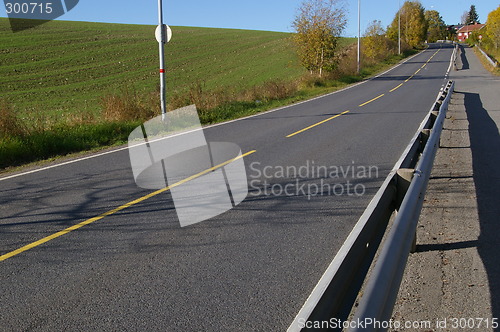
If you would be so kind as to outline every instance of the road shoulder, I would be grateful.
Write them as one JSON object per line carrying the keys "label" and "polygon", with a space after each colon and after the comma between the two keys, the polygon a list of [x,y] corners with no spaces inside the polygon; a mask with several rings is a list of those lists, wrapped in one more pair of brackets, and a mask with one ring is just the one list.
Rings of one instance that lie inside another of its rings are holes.
{"label": "road shoulder", "polygon": [[498,316],[499,303],[498,281],[500,277],[498,252],[498,205],[492,202],[498,198],[498,188],[499,177],[492,173],[499,152],[492,152],[499,145],[498,126],[498,93],[493,86],[500,87],[500,80],[492,78],[470,49],[463,49],[461,56],[465,62],[453,76],[457,83],[444,126],[440,148],[437,154],[417,231],[417,252],[410,255],[393,314],[393,319],[402,322],[415,322],[426,328],[403,329],[406,331],[454,331],[458,330],[493,331],[491,319]]}
{"label": "road shoulder", "polygon": [[468,122],[462,95],[454,94],[445,123],[441,141],[441,146],[437,154],[417,231],[417,252],[410,255],[394,312],[393,320],[414,322],[431,321],[434,332],[436,320],[450,319],[474,317],[491,318],[492,315],[489,292],[488,278],[477,249],[480,229],[475,187],[472,171],[472,154],[467,130]]}

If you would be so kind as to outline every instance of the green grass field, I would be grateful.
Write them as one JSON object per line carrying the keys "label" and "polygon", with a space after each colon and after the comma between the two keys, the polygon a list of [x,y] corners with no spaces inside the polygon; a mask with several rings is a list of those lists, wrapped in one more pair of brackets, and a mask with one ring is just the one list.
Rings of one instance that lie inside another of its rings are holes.
{"label": "green grass field", "polygon": [[[71,153],[125,143],[131,130],[145,120],[159,114],[159,74],[158,45],[154,36],[155,26],[53,21],[22,32],[12,33],[7,19],[0,17],[0,169]],[[392,57],[389,61],[364,69],[361,75],[352,74],[355,58],[352,54],[343,59],[342,69],[335,78],[318,79],[309,76],[299,63],[289,33],[188,27],[172,27],[173,39],[166,47],[167,79],[167,101],[172,108],[197,103],[201,122],[205,124],[228,120],[281,106],[329,92],[360,80],[400,60],[400,57]],[[341,48],[354,43],[354,39],[343,38],[340,42]]]}
{"label": "green grass field", "polygon": [[[7,19],[0,18],[0,96],[10,101],[21,115],[31,112],[43,113],[50,117],[78,111],[98,112],[101,97],[127,87],[142,93],[150,93],[156,90],[159,84],[158,69],[158,44],[154,36],[155,26],[53,21],[35,28],[16,33],[11,32]],[[287,80],[296,79],[304,73],[290,44],[290,34],[274,32],[182,27],[172,27],[173,33],[172,41],[166,47],[167,79],[167,97],[185,92],[194,84],[203,83],[207,89],[228,88],[245,89],[273,79]]]}

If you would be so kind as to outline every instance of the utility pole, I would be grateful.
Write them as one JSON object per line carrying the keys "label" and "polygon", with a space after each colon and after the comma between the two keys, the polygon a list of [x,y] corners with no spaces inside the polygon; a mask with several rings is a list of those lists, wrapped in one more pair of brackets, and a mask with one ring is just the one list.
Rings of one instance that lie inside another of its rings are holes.
{"label": "utility pole", "polygon": [[361,28],[360,17],[361,17],[360,12],[360,0],[358,0],[358,35],[357,60],[357,72],[359,75],[360,71],[360,52],[361,41],[360,37],[361,31],[360,33]]}
{"label": "utility pole", "polygon": [[163,15],[162,0],[158,0],[159,24],[160,29],[161,33],[161,39],[159,42],[160,73],[160,88],[161,104],[162,120],[164,121],[166,118],[166,101],[165,72],[164,48],[166,37],[166,32],[163,23]]}
{"label": "utility pole", "polygon": [[399,54],[401,54],[401,0],[399,0],[398,7],[399,5],[398,16],[398,44]]}

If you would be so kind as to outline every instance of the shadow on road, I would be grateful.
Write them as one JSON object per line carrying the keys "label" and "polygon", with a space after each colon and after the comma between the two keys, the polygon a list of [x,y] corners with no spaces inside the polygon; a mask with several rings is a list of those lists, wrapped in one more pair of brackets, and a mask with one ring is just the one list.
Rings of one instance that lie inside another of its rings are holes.
{"label": "shadow on road", "polygon": [[[466,47],[462,45],[459,45],[460,53],[460,60],[462,65],[460,69],[461,70],[466,70],[470,69],[470,66],[466,56]],[[469,48],[468,46],[467,48]]]}
{"label": "shadow on road", "polygon": [[478,250],[488,275],[491,294],[492,311],[493,317],[500,317],[500,261],[498,252],[500,243],[499,237],[500,229],[500,176],[498,170],[500,163],[500,139],[499,130],[495,122],[484,108],[479,94],[471,93],[464,93],[466,112],[469,123],[469,130],[473,162],[473,171],[476,190],[481,233],[478,242]]}

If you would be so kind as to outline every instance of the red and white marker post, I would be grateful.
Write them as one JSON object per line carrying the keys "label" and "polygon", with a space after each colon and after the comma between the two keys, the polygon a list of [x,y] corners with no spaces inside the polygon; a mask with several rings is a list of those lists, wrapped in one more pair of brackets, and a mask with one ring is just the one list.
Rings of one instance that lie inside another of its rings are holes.
{"label": "red and white marker post", "polygon": [[164,45],[170,41],[172,34],[171,30],[168,26],[163,24],[163,15],[162,0],[158,0],[159,24],[155,31],[156,38],[159,44],[160,71],[160,88],[161,104],[162,120],[165,120],[166,116],[166,95],[165,72]]}

